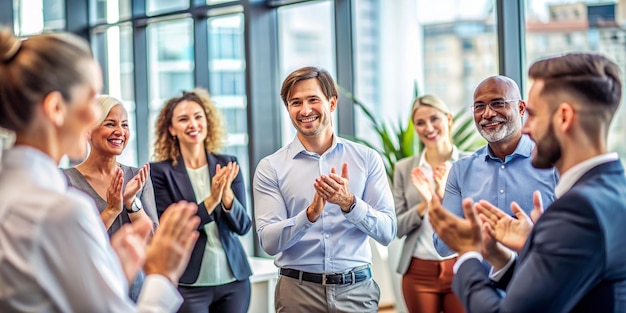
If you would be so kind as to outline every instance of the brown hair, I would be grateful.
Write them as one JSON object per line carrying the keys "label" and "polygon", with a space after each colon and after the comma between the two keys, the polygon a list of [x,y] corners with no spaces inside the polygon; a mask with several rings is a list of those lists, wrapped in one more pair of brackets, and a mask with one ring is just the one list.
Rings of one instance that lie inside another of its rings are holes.
{"label": "brown hair", "polygon": [[67,102],[71,102],[71,89],[86,80],[80,65],[81,61],[93,59],[88,43],[82,39],[72,34],[49,34],[33,36],[23,41],[15,36],[9,29],[0,29],[0,112],[0,126],[13,131],[19,132],[25,129],[34,117],[37,105],[51,92],[58,91]]}
{"label": "brown hair", "polygon": [[303,67],[296,70],[287,76],[283,82],[281,89],[281,97],[285,105],[288,106],[288,101],[294,86],[297,82],[313,78],[319,80],[321,91],[329,101],[333,97],[338,97],[338,90],[332,77],[328,71],[320,67]]}
{"label": "brown hair", "polygon": [[180,149],[178,140],[170,135],[169,128],[172,125],[173,113],[178,104],[184,101],[189,101],[197,103],[201,106],[205,114],[207,121],[207,136],[204,141],[206,152],[214,153],[218,152],[223,146],[226,136],[226,132],[222,122],[222,116],[211,100],[209,92],[205,89],[197,88],[189,92],[183,91],[182,96],[169,99],[161,110],[157,118],[155,129],[156,140],[154,150],[154,157],[155,161],[171,160],[175,166],[180,155]]}
{"label": "brown hair", "polygon": [[620,70],[616,63],[599,54],[587,53],[571,53],[540,60],[531,65],[529,69],[529,79],[542,80],[544,84],[541,95],[551,98],[550,105],[555,107],[566,96],[586,109],[585,114],[581,114],[581,124],[588,132],[594,132],[598,130],[597,121],[593,116],[598,116],[609,124],[620,103],[622,90],[622,83],[620,77]]}

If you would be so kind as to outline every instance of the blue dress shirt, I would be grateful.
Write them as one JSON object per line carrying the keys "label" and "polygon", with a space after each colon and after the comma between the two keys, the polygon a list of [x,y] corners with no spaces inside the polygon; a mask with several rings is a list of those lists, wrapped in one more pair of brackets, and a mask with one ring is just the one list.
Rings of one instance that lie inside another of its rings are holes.
{"label": "blue dress shirt", "polygon": [[[528,215],[533,208],[533,192],[538,189],[541,193],[544,208],[548,207],[555,199],[554,190],[559,178],[556,168],[548,169],[535,169],[531,163],[531,155],[535,145],[527,135],[522,136],[514,152],[506,157],[504,161],[494,155],[487,145],[481,148],[471,155],[454,163],[450,171],[442,204],[449,211],[459,216],[464,217],[462,206],[462,200],[469,197],[475,202],[481,200],[486,200],[508,214],[513,215],[510,206],[513,201],[517,202]],[[437,251],[441,256],[447,256],[454,253],[434,233],[433,237]]]}
{"label": "blue dress shirt", "polygon": [[[276,266],[316,273],[334,273],[347,271],[355,267],[371,263],[371,250],[367,236],[384,245],[388,245],[396,235],[396,220],[393,199],[381,158],[375,151],[362,145],[334,136],[332,146],[321,155],[307,151],[297,137],[291,143],[269,156],[261,160],[257,167],[253,183],[254,203],[257,233],[262,247],[269,255],[276,255],[275,262]],[[312,202],[315,193],[314,182],[320,175],[330,173],[333,166],[340,175],[343,162],[348,163],[349,188],[356,198],[356,205],[349,214],[343,213],[338,205],[327,203],[321,216],[314,223],[308,220],[306,210]]]}

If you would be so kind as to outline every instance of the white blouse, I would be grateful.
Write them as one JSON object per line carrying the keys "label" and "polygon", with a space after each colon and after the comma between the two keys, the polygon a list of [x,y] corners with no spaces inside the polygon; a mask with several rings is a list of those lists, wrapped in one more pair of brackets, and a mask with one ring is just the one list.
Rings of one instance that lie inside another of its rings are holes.
{"label": "white blouse", "polygon": [[0,174],[0,312],[175,312],[182,302],[182,298],[173,285],[162,275],[149,275],[146,279],[136,307],[128,297],[128,285],[119,260],[111,247],[103,224],[92,200],[81,192],[68,186],[67,181],[52,159],[40,151],[30,147],[17,146],[4,152]]}

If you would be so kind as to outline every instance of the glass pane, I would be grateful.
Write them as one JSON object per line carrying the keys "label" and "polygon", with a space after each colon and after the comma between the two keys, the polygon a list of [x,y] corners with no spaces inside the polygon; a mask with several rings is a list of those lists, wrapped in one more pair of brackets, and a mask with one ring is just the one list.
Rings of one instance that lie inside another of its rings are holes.
{"label": "glass pane", "polygon": [[[374,115],[395,129],[400,125],[406,127],[409,123],[411,106],[416,94],[433,94],[443,99],[454,113],[472,103],[474,88],[484,78],[498,73],[498,59],[496,25],[493,0],[468,1],[462,0],[411,0],[398,2],[394,5],[383,5],[378,1],[356,1],[354,11],[356,97],[367,106]],[[368,142],[380,147],[379,136],[373,131],[371,121],[357,108],[356,121],[356,135],[361,138],[368,138]]]}
{"label": "glass pane", "polygon": [[94,24],[101,23],[113,23],[117,22],[121,20],[129,19],[132,15],[131,8],[131,0],[91,0],[91,20]]}
{"label": "glass pane", "polygon": [[189,8],[190,0],[146,0],[146,15],[153,15],[170,11],[174,11]]}
{"label": "glass pane", "polygon": [[24,36],[38,34],[43,32],[58,31],[65,29],[65,0],[13,0],[14,16],[14,25],[15,33],[19,36]]}
{"label": "glass pane", "polygon": [[[244,19],[243,13],[233,14],[210,18],[208,22],[208,29],[209,53],[208,57],[209,65],[208,71],[210,76],[209,82],[210,86],[209,90],[216,105],[221,111],[223,115],[228,134],[228,138],[223,153],[234,155],[237,157],[240,166],[240,170],[246,183],[248,209],[251,216],[251,209],[249,168],[248,164],[249,160],[247,126],[247,104],[245,78]],[[249,254],[253,256],[253,238],[252,233],[248,233],[242,241]]]}
{"label": "glass pane", "polygon": [[193,71],[194,67],[192,19],[180,19],[182,20],[169,21],[149,24],[147,28],[148,36],[149,98],[150,106],[150,129],[149,134],[151,150],[154,142],[153,128],[156,117],[165,101],[172,97],[180,95],[183,90],[192,90],[194,85]]}
{"label": "glass pane", "polygon": [[[622,20],[617,1],[591,2],[576,2],[561,0],[544,1],[538,0],[527,0],[526,13],[526,61],[529,65],[540,58],[575,51],[584,51],[601,53],[613,59],[624,72],[626,68],[626,29],[621,27]],[[609,134],[609,150],[618,152],[626,163],[626,134],[626,126],[623,122],[626,118],[626,98],[622,97],[622,102],[619,109],[614,117]]]}
{"label": "glass pane", "polygon": [[[288,74],[297,69],[304,66],[321,66],[330,72],[336,80],[334,34],[333,1],[317,1],[282,7],[278,8],[280,71],[280,81],[278,86]],[[282,143],[286,144],[294,140],[295,130],[286,111],[282,109]],[[332,118],[336,121],[336,115]]]}
{"label": "glass pane", "polygon": [[228,2],[233,2],[233,0],[207,0],[206,3],[209,4],[216,4]]}
{"label": "glass pane", "polygon": [[134,73],[133,56],[132,25],[128,23],[108,28],[105,32],[94,35],[93,46],[94,56],[101,61],[105,79],[105,88],[104,92],[122,101],[128,113],[128,117],[131,136],[124,152],[118,159],[121,163],[133,166],[137,166],[136,122],[135,114],[134,91]]}

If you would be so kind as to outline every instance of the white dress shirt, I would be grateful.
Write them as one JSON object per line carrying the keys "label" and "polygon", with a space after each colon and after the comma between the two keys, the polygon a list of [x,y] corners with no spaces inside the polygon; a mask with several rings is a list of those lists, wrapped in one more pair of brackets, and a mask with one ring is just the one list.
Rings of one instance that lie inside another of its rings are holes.
{"label": "white dress shirt", "polygon": [[0,174],[0,312],[173,312],[182,304],[182,299],[173,285],[162,275],[150,275],[146,279],[136,307],[128,297],[128,284],[119,260],[109,243],[107,234],[92,199],[73,188],[69,188],[66,180],[51,158],[32,147],[18,146],[4,153],[2,170]]}

